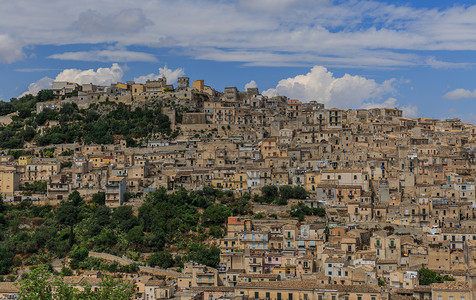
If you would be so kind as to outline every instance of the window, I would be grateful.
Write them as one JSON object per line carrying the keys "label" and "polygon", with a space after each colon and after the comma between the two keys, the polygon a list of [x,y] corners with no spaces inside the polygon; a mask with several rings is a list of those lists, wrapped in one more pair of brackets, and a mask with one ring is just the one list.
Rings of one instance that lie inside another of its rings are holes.
{"label": "window", "polygon": [[357,300],[362,300],[362,296],[360,295],[358,295],[357,298]]}
{"label": "window", "polygon": [[293,300],[293,294],[291,293],[288,294],[288,299],[291,300]]}
{"label": "window", "polygon": [[449,300],[453,300],[455,298],[453,296],[449,296]]}
{"label": "window", "polygon": [[259,299],[259,292],[255,292],[254,294],[254,298],[257,299]]}
{"label": "window", "polygon": [[277,299],[280,300],[281,300],[281,293],[278,292],[277,295]]}
{"label": "window", "polygon": [[270,292],[266,292],[266,299],[270,299]]}

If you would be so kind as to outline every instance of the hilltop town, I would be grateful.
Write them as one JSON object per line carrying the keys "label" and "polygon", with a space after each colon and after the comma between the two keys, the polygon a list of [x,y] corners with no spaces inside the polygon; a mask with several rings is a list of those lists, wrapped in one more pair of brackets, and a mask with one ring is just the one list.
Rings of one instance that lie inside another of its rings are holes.
{"label": "hilltop town", "polygon": [[[405,118],[399,108],[381,108],[344,110],[325,106],[317,99],[306,103],[283,96],[266,97],[256,87],[241,91],[231,86],[220,92],[198,80],[180,77],[175,87],[162,78],[142,84],[130,82],[101,86],[68,82],[54,82],[51,89],[36,96],[26,96],[1,105],[0,160],[0,183],[4,216],[0,221],[6,233],[0,235],[0,254],[12,261],[0,270],[13,281],[21,280],[21,270],[44,263],[63,273],[64,282],[75,287],[98,286],[106,272],[136,284],[136,299],[208,299],[373,300],[405,299],[464,300],[476,299],[476,265],[475,174],[476,126],[457,119]],[[0,282],[0,297],[8,298],[18,294],[18,287],[9,282]]]}

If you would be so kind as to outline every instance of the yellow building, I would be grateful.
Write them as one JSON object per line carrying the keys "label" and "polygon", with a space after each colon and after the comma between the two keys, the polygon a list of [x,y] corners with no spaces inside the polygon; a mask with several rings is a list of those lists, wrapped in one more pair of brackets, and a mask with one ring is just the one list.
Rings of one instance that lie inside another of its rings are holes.
{"label": "yellow building", "polygon": [[381,300],[380,288],[379,287],[362,284],[363,285],[340,285],[318,284],[314,281],[302,280],[300,281],[290,280],[284,281],[260,282],[238,283],[235,288],[235,293],[257,299],[284,300],[311,300],[334,299],[357,300]]}
{"label": "yellow building", "polygon": [[287,156],[287,152],[285,149],[281,150],[279,149],[276,138],[267,138],[262,140],[259,144],[261,154],[262,154],[263,158],[272,157],[285,157]]}
{"label": "yellow building", "polygon": [[204,80],[197,80],[193,81],[193,88],[198,89],[196,90],[202,91],[204,88]]}
{"label": "yellow building", "polygon": [[123,89],[123,90],[127,90],[128,89],[128,85],[123,83],[118,82],[116,85],[117,87]]}
{"label": "yellow building", "polygon": [[95,156],[90,158],[90,162],[93,168],[99,168],[103,166],[107,166],[114,163],[115,161],[114,157],[112,156]]}
{"label": "yellow building", "polygon": [[248,190],[247,181],[248,178],[247,173],[236,173],[233,177],[232,181],[232,185],[231,189],[240,190]]}
{"label": "yellow building", "polygon": [[2,197],[12,197],[14,193],[14,192],[19,190],[20,177],[18,173],[17,173],[15,169],[7,169],[3,171],[0,171],[0,185]]}
{"label": "yellow building", "polygon": [[211,185],[215,188],[221,189],[225,188],[225,184],[223,178],[214,178],[216,179],[212,179],[212,181]]}
{"label": "yellow building", "polygon": [[446,281],[442,283],[435,283],[431,284],[431,290],[432,300],[468,300],[472,299],[472,295],[471,290],[467,282],[455,281]]}
{"label": "yellow building", "polygon": [[134,96],[139,95],[145,92],[145,90],[146,90],[144,85],[142,84],[133,84],[132,87],[132,95]]}
{"label": "yellow building", "polygon": [[311,192],[312,192],[316,191],[317,185],[320,184],[321,174],[317,172],[307,172],[305,175],[305,187],[306,191]]}
{"label": "yellow building", "polygon": [[26,165],[31,164],[32,161],[32,157],[31,156],[23,155],[25,156],[20,156],[18,160],[18,164],[21,165]]}

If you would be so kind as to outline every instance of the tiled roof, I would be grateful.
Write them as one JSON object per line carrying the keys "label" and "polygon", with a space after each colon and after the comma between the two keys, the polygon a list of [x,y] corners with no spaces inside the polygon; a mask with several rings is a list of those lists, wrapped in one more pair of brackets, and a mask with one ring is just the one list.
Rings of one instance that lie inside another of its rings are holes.
{"label": "tiled roof", "polygon": [[333,290],[341,292],[350,292],[373,293],[380,293],[380,288],[375,286],[367,285],[341,285],[323,284],[319,284],[314,281],[304,280],[289,280],[285,281],[263,282],[239,283],[237,285],[238,288],[261,288],[265,289],[269,288],[276,289],[292,289],[315,290]]}
{"label": "tiled roof", "polygon": [[17,286],[15,286],[15,283],[11,282],[0,282],[0,293],[15,293],[19,292],[19,290]]}
{"label": "tiled roof", "polygon": [[435,283],[431,284],[432,291],[433,290],[465,290],[470,291],[469,285],[467,282],[455,281],[446,281],[442,283]]}

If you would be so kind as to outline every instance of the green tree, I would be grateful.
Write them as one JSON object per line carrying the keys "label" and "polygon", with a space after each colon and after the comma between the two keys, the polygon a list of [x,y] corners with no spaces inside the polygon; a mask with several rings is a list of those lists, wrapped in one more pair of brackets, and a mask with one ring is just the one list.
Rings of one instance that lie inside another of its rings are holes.
{"label": "green tree", "polygon": [[216,204],[216,205],[209,206],[203,213],[202,218],[205,223],[213,225],[220,225],[224,223],[231,214],[229,208],[224,206],[220,204]]}
{"label": "green tree", "polygon": [[429,285],[432,283],[439,283],[443,282],[443,277],[442,279],[441,275],[436,272],[433,271],[426,268],[421,268],[419,271],[419,281],[420,285]]}
{"label": "green tree", "polygon": [[33,268],[32,271],[21,279],[18,285],[20,299],[27,300],[133,300],[135,293],[135,285],[130,284],[125,282],[121,279],[114,279],[107,275],[100,283],[98,287],[93,290],[91,285],[83,284],[84,292],[65,284],[61,276],[53,275],[45,265],[37,268]]}
{"label": "green tree", "polygon": [[79,221],[79,217],[80,209],[71,202],[63,202],[56,212],[56,217],[58,222],[63,225],[69,227],[70,231],[69,239],[71,247],[74,243],[74,225]]}
{"label": "green tree", "polygon": [[10,103],[8,102],[0,101],[0,116],[1,116],[7,115],[14,112],[15,111],[15,107]]}
{"label": "green tree", "polygon": [[220,249],[216,247],[212,246],[211,247],[201,243],[200,244],[192,242],[188,248],[188,252],[186,256],[187,260],[192,260],[198,263],[213,267],[216,267],[219,263]]}
{"label": "green tree", "polygon": [[300,186],[296,186],[294,187],[293,188],[293,198],[303,200],[304,198],[305,200],[308,195],[307,191],[302,187]]}
{"label": "green tree", "polygon": [[126,232],[127,232],[134,227],[134,226],[139,225],[138,219],[133,215],[132,208],[131,206],[118,206],[114,211],[112,215],[112,219],[121,231]]}
{"label": "green tree", "polygon": [[14,253],[9,250],[6,246],[0,246],[0,275],[2,275],[9,274],[13,265],[13,263]]}
{"label": "green tree", "polygon": [[40,90],[37,95],[36,97],[38,102],[43,102],[48,101],[54,99],[54,95],[52,90]]}
{"label": "green tree", "polygon": [[286,200],[293,198],[294,191],[292,187],[288,185],[284,185],[286,186],[280,186],[279,188],[279,192],[282,198],[284,198]]}
{"label": "green tree", "polygon": [[261,189],[261,193],[262,191],[263,196],[268,197],[269,197],[273,198],[278,196],[278,187],[271,185],[267,185],[269,186],[263,186]]}
{"label": "green tree", "polygon": [[76,190],[69,194],[68,199],[69,200],[73,203],[74,206],[81,206],[84,202],[84,201],[80,194],[77,190]]}
{"label": "green tree", "polygon": [[98,192],[94,194],[93,194],[92,198],[94,203],[98,204],[99,205],[104,205],[105,203],[105,192]]}
{"label": "green tree", "polygon": [[111,222],[111,209],[108,207],[104,205],[102,205],[98,207],[94,213],[94,220],[99,226],[103,227],[109,225]]}
{"label": "green tree", "polygon": [[138,225],[130,229],[127,234],[127,240],[134,245],[137,250],[137,248],[138,246],[142,244],[144,235],[142,226]]}
{"label": "green tree", "polygon": [[175,262],[173,257],[171,253],[167,251],[161,251],[159,252],[153,253],[149,259],[148,264],[152,267],[158,266],[162,268],[169,268],[173,266],[174,266]]}
{"label": "green tree", "polygon": [[53,292],[54,286],[52,280],[52,275],[46,266],[42,266],[31,270],[31,272],[24,277],[22,279],[19,285],[19,298],[26,300],[46,300],[53,299]]}
{"label": "green tree", "polygon": [[276,197],[275,204],[282,206],[286,205],[288,204],[287,199],[282,197],[278,197],[277,199]]}

